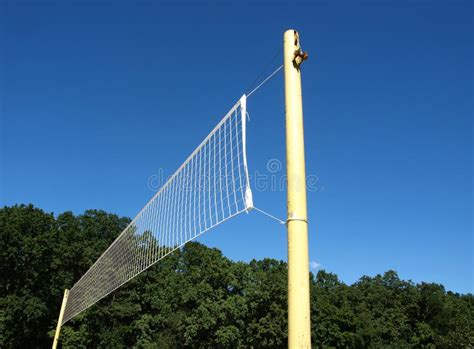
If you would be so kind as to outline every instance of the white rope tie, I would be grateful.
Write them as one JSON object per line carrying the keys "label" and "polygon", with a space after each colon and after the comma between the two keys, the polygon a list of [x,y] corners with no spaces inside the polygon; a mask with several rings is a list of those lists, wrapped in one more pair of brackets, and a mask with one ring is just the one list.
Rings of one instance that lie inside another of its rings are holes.
{"label": "white rope tie", "polygon": [[281,65],[268,76],[256,87],[250,92],[247,95],[247,97],[249,97],[255,92],[262,86],[267,82],[279,71],[283,68],[283,65]]}
{"label": "white rope tie", "polygon": [[271,214],[265,211],[254,206],[253,205],[253,209],[254,209],[259,212],[268,217],[276,221],[280,224],[286,224],[286,222]]}

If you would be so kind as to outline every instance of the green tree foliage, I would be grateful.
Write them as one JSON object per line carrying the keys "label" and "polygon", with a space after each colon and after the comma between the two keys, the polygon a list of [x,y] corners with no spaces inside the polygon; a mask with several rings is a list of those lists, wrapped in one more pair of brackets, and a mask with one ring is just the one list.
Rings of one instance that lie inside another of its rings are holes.
{"label": "green tree foliage", "polygon": [[[176,251],[63,326],[61,340],[62,348],[285,348],[287,340],[287,268],[285,262],[271,259],[246,263],[230,261],[218,250],[193,242]],[[90,210],[79,216],[66,212],[56,217],[32,206],[21,206],[0,208],[0,348],[50,348],[64,287],[69,289],[126,226],[130,220],[100,211]],[[321,271],[311,276],[312,335],[314,348],[463,348],[474,346],[474,296],[447,292],[441,285],[429,283],[416,284],[400,279],[394,270],[374,277],[363,276],[358,282],[349,286],[340,281],[335,274]]]}

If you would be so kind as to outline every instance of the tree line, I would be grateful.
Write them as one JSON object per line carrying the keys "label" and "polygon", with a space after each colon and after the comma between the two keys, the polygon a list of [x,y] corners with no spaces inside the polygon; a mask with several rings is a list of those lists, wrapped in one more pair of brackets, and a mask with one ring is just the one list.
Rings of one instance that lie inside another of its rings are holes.
{"label": "tree line", "polygon": [[[287,344],[287,264],[283,261],[270,259],[235,262],[228,259],[217,249],[191,242],[162,260],[63,326],[61,334],[61,346],[67,348],[285,348]],[[131,220],[98,210],[90,210],[80,215],[67,212],[55,216],[31,205],[17,205],[0,209],[0,348],[48,348],[51,344],[64,288],[69,288],[78,280]],[[374,277],[363,276],[354,284],[346,285],[334,274],[323,270],[310,275],[312,330],[312,342],[314,348],[469,348],[474,346],[474,298],[472,294],[463,295],[448,291],[441,285],[433,283],[415,283],[400,279],[394,270]]]}

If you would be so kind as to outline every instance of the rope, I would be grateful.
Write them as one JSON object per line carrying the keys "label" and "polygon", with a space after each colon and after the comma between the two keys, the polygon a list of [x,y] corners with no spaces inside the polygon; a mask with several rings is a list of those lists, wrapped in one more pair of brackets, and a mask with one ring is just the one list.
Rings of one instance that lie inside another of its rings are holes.
{"label": "rope", "polygon": [[281,54],[283,50],[283,46],[279,46],[275,51],[275,53],[272,57],[253,81],[245,90],[249,90],[253,89],[253,88],[257,82],[261,80],[266,74],[265,74],[274,64],[277,57]]}
{"label": "rope", "polygon": [[286,222],[280,219],[275,216],[274,216],[267,212],[254,206],[253,205],[253,209],[272,219],[277,221],[278,223],[282,224],[286,224]]}
{"label": "rope", "polygon": [[268,76],[256,87],[250,92],[247,95],[247,97],[249,97],[255,92],[268,81],[279,71],[283,68],[283,65],[281,65]]}

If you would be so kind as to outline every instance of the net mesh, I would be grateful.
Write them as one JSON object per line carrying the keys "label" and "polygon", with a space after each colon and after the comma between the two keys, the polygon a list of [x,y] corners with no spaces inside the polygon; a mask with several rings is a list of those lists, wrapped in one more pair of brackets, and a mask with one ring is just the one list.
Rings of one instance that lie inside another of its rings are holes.
{"label": "net mesh", "polygon": [[152,265],[189,241],[226,220],[253,207],[247,167],[246,150],[246,96],[244,95],[153,197],[132,221],[92,266],[70,290],[62,325]]}

